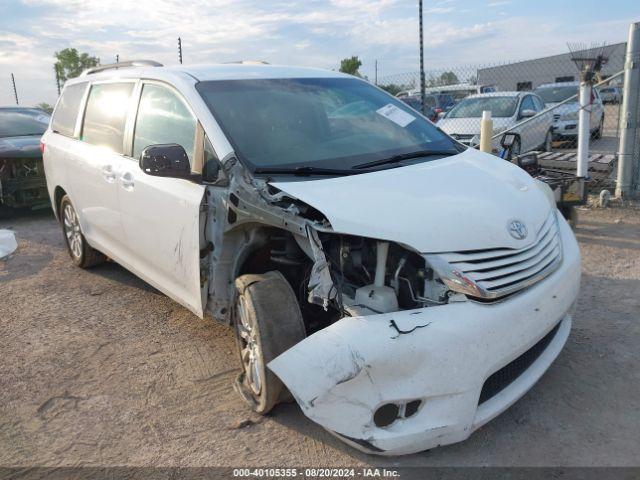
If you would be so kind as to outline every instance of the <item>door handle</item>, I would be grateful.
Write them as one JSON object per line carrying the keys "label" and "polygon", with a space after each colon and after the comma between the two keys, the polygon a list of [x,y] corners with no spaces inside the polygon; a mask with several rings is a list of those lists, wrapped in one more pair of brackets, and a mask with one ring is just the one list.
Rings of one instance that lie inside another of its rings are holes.
{"label": "door handle", "polygon": [[122,174],[121,179],[121,183],[122,187],[126,190],[132,190],[134,186],[134,179],[133,175],[129,172],[126,172]]}
{"label": "door handle", "polygon": [[102,167],[102,173],[103,177],[107,182],[112,183],[116,180],[116,175],[113,170],[113,166],[111,165],[106,165]]}

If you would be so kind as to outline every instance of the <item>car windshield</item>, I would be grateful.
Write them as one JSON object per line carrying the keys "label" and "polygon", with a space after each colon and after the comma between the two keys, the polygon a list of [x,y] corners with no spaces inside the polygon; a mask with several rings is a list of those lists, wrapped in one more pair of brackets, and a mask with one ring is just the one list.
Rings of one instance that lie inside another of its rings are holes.
{"label": "car windshield", "polygon": [[480,118],[485,110],[491,111],[493,117],[509,117],[514,116],[518,101],[518,98],[514,96],[493,96],[489,97],[484,97],[468,98],[460,101],[457,105],[452,108],[446,118]]}
{"label": "car windshield", "polygon": [[[279,79],[224,80],[201,82],[196,87],[230,141],[238,157],[252,170],[270,168],[314,168],[349,169],[364,163],[373,162],[418,151],[441,152],[449,154],[457,148],[455,142],[408,106],[362,80],[347,78],[293,78]],[[415,161],[431,161],[438,156],[426,156]]]}
{"label": "car windshield", "polygon": [[4,108],[0,110],[0,137],[32,136],[41,136],[47,129],[50,118],[48,114],[43,111],[37,109],[21,108]]}
{"label": "car windshield", "polygon": [[561,86],[559,87],[547,87],[536,89],[535,93],[539,95],[545,103],[556,103],[561,102],[567,99],[573,95],[577,95],[578,91],[578,86]]}

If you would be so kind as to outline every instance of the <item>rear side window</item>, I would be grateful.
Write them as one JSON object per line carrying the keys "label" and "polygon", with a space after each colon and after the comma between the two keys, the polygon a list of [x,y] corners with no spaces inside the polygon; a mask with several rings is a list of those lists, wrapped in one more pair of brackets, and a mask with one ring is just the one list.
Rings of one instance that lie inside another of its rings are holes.
{"label": "rear side window", "polygon": [[63,135],[72,137],[74,135],[75,127],[80,105],[86,88],[87,83],[81,83],[70,85],[65,88],[57,105],[53,115],[52,126],[52,130]]}
{"label": "rear side window", "polygon": [[128,81],[127,83],[96,84],[92,86],[87,102],[84,119],[81,140],[99,146],[108,148],[116,153],[122,153],[125,125],[126,119],[134,84]]}
{"label": "rear side window", "polygon": [[185,150],[191,162],[193,161],[197,122],[181,98],[169,89],[153,84],[145,84],[141,95],[134,134],[133,157],[138,158],[143,150],[148,146],[152,145],[173,143],[182,146]]}

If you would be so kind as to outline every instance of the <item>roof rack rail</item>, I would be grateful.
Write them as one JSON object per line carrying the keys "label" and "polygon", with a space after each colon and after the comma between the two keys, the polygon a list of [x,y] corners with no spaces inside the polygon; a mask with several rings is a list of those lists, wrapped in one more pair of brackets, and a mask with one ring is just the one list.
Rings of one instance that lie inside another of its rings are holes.
{"label": "roof rack rail", "polygon": [[132,61],[127,61],[109,64],[101,65],[87,69],[82,72],[81,76],[85,76],[97,73],[108,70],[115,69],[131,67],[162,67],[164,64],[151,60],[130,60]]}
{"label": "roof rack rail", "polygon": [[226,64],[237,64],[256,65],[269,65],[269,62],[262,60],[237,60],[239,61],[235,61],[223,62]]}

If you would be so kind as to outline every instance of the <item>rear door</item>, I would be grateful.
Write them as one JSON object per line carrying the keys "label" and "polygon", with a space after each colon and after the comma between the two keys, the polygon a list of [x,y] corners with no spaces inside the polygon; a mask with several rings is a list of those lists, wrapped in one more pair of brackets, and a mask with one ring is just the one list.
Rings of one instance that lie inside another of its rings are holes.
{"label": "rear door", "polygon": [[184,179],[164,178],[146,175],[139,167],[138,159],[146,146],[171,143],[180,144],[187,152],[193,168],[198,157],[202,155],[203,133],[189,105],[177,91],[168,85],[157,82],[140,82],[136,95],[139,101],[136,111],[129,120],[128,158],[118,173],[117,184],[121,215],[127,246],[125,258],[128,267],[142,278],[199,316],[203,316],[203,304],[201,294],[200,259],[200,207],[205,187]]}
{"label": "rear door", "polygon": [[69,193],[75,208],[79,213],[83,232],[91,244],[110,256],[120,259],[123,253],[124,244],[116,181],[116,174],[126,160],[123,156],[125,129],[125,123],[132,104],[131,100],[135,85],[135,81],[97,82],[92,84],[88,93],[80,127],[79,138],[67,153],[69,158],[67,174]]}

